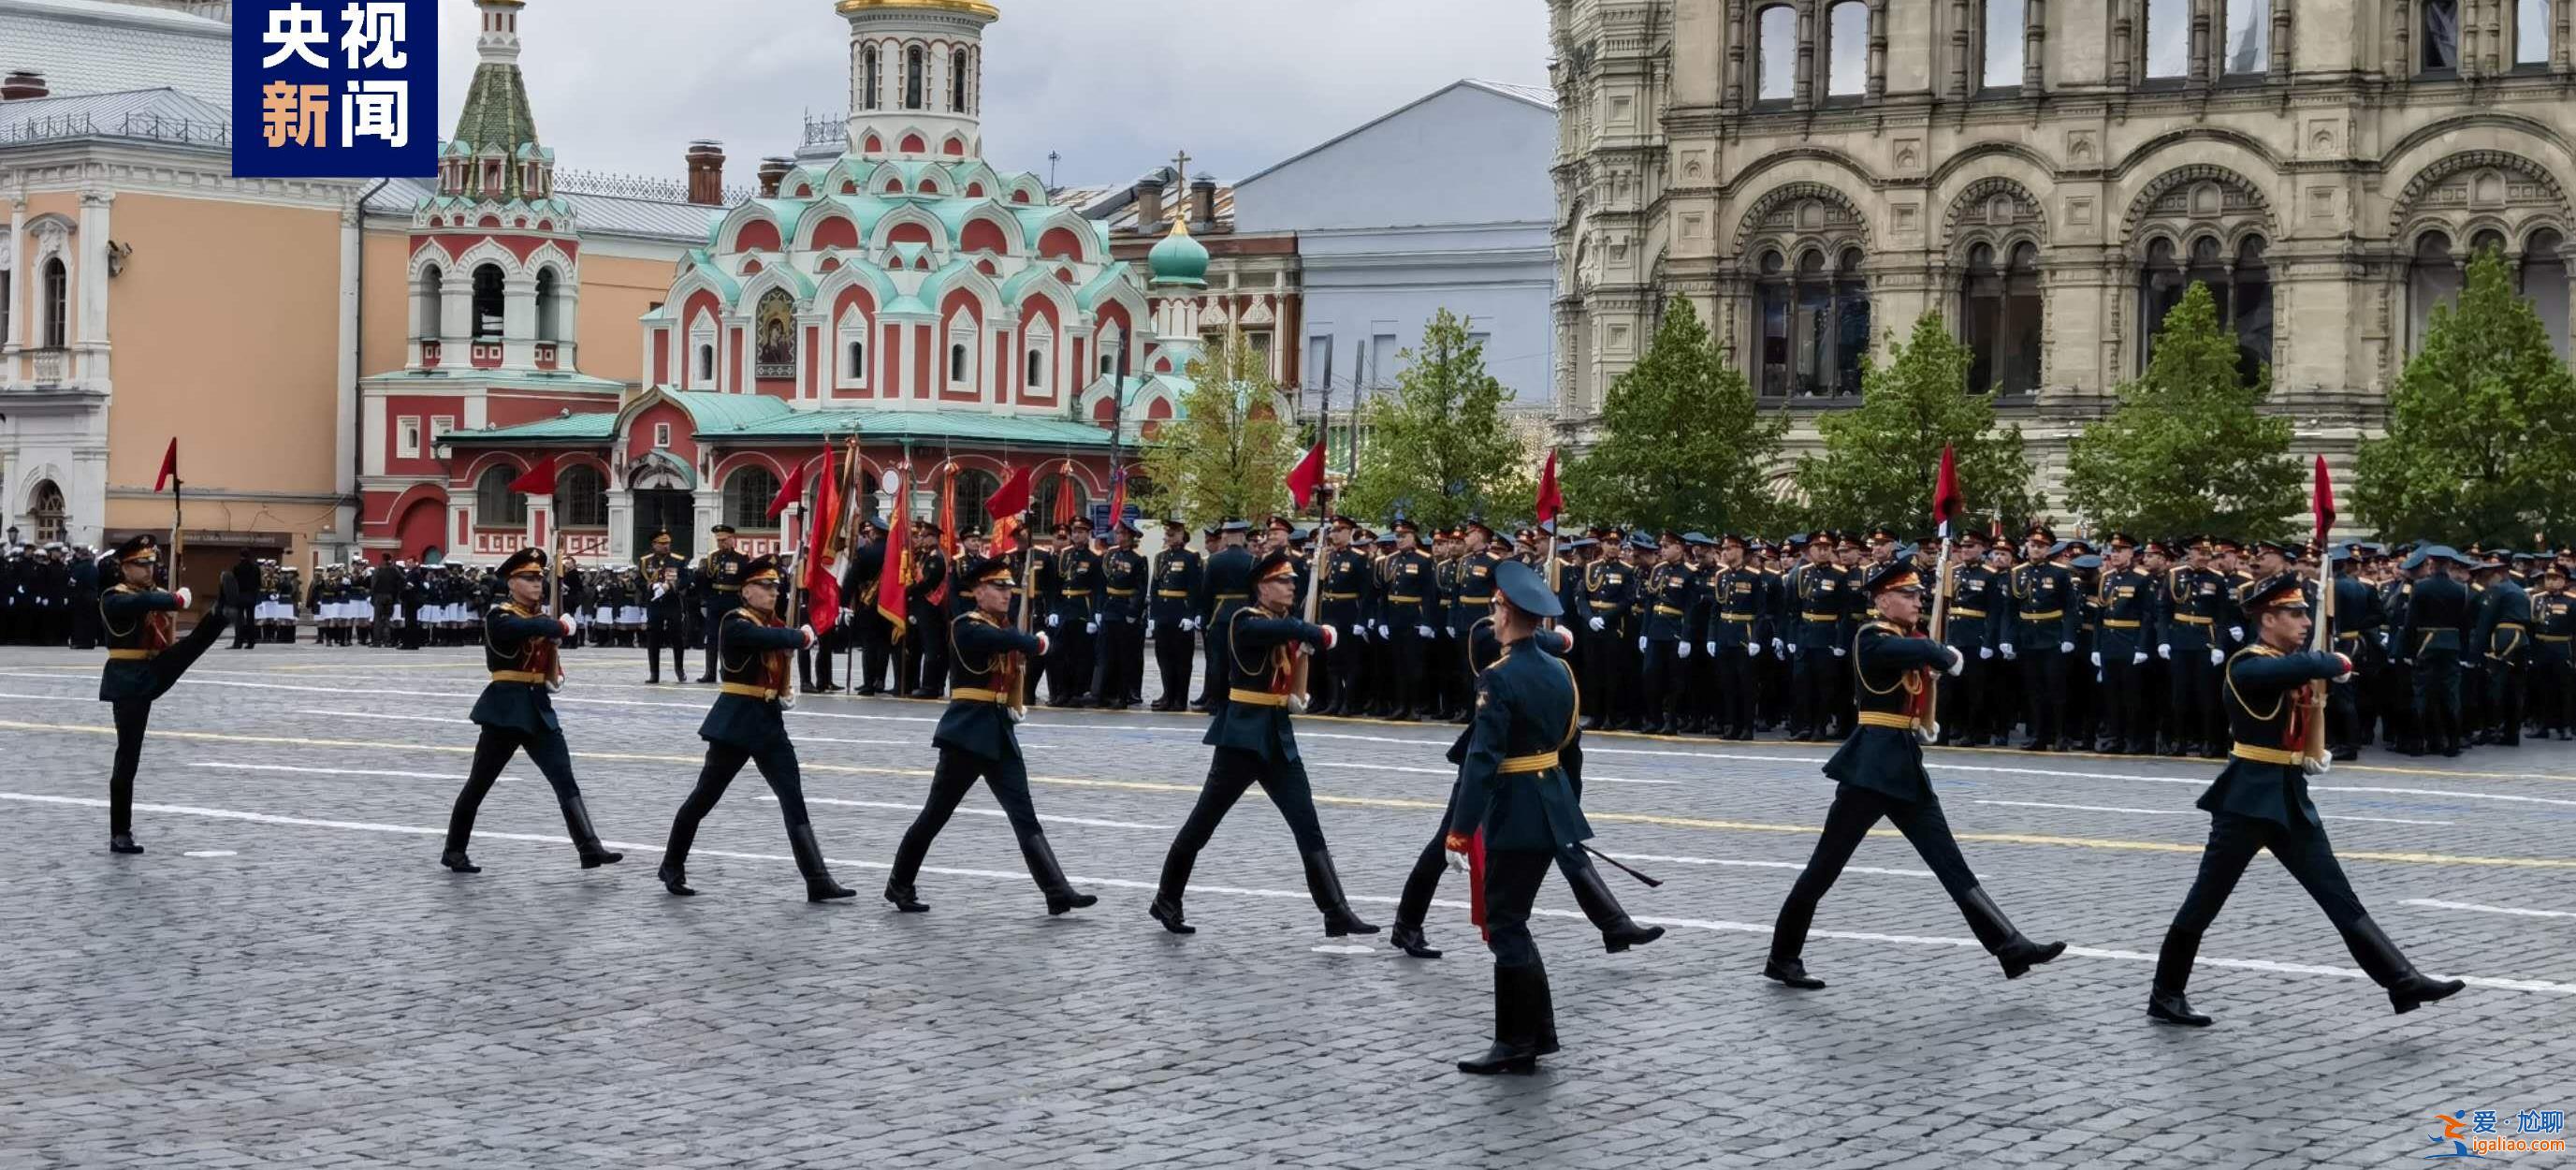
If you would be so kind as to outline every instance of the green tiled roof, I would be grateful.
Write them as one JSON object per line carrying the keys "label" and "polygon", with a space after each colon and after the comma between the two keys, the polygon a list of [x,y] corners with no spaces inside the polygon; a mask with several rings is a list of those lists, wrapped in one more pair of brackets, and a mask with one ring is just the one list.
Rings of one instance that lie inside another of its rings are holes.
{"label": "green tiled roof", "polygon": [[472,431],[450,432],[439,441],[447,443],[605,443],[612,437],[617,415],[615,411],[600,411],[546,419],[510,427]]}
{"label": "green tiled roof", "polygon": [[[520,157],[521,149],[538,145],[529,100],[521,74],[515,64],[488,62],[477,65],[453,140],[471,147],[477,153],[496,148],[508,157]],[[520,168],[506,166],[504,198],[515,199],[522,195]]]}
{"label": "green tiled roof", "polygon": [[674,392],[667,396],[689,412],[696,431],[701,435],[719,436],[759,425],[794,413],[793,408],[783,399],[764,394],[730,394],[703,392]]}
{"label": "green tiled roof", "polygon": [[956,442],[978,444],[1065,448],[1107,448],[1112,443],[1108,430],[1066,419],[1003,415],[964,411],[866,411],[805,411],[735,433],[735,438],[858,436],[869,442]]}

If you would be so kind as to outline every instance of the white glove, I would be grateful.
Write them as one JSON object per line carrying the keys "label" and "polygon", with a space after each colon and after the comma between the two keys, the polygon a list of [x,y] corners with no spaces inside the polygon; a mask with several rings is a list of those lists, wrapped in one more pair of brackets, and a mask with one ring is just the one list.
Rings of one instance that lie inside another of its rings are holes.
{"label": "white glove", "polygon": [[2013,661],[2016,657],[2015,645],[2009,643],[2003,643],[1998,646],[1999,651],[2006,661]]}
{"label": "white glove", "polygon": [[811,625],[807,624],[799,627],[799,632],[803,635],[805,647],[810,648],[818,642],[818,635]]}
{"label": "white glove", "polygon": [[1713,660],[1719,653],[1716,641],[1711,641],[1704,644],[1705,651]]}
{"label": "white glove", "polygon": [[2094,651],[2089,656],[2090,664],[2097,668],[2102,666],[2102,657],[2099,651]]}
{"label": "white glove", "polygon": [[1790,656],[1794,657],[1800,652],[1800,648],[1796,643],[1792,643],[1785,646],[1786,653]]}
{"label": "white glove", "polygon": [[1686,659],[1690,656],[1691,650],[1691,644],[1687,642],[1677,643],[1677,657],[1681,659]]}
{"label": "white glove", "polygon": [[1762,651],[1762,647],[1759,643],[1748,642],[1745,648],[1748,657],[1758,657]]}
{"label": "white glove", "polygon": [[1155,636],[1158,623],[1152,619],[1148,619],[1146,626],[1146,633],[1149,639]]}
{"label": "white glove", "polygon": [[2148,660],[2148,655],[2142,651],[2135,651],[2132,656],[2132,665],[2144,664]]}
{"label": "white glove", "polygon": [[172,592],[180,609],[186,609],[191,606],[193,595],[191,590],[185,586],[181,586]]}
{"label": "white glove", "polygon": [[2210,661],[2213,666],[2223,665],[2225,657],[2224,652],[2216,648],[2212,648],[2209,652]]}
{"label": "white glove", "polygon": [[1648,647],[1648,638],[1642,635],[1637,638],[1637,647],[1640,652],[1646,651]]}
{"label": "white glove", "polygon": [[[1388,623],[1380,622],[1377,626],[1378,636],[1382,639],[1391,640],[1392,630]],[[1427,630],[1427,626],[1418,628]],[[1428,637],[1427,633],[1422,636]]]}
{"label": "white glove", "polygon": [[2351,659],[2347,656],[2337,653],[2335,656],[2344,668],[2344,672],[2330,680],[2338,684],[2351,682],[2355,676],[2355,669]]}
{"label": "white glove", "polygon": [[1556,632],[1559,637],[1560,644],[1559,653],[1564,654],[1571,653],[1574,648],[1575,640],[1572,631],[1560,628]]}
{"label": "white glove", "polygon": [[1945,647],[1950,657],[1950,664],[1946,671],[1948,675],[1955,677],[1960,675],[1964,672],[1965,656],[1961,651],[1953,647]]}
{"label": "white glove", "polygon": [[2244,632],[2241,626],[2231,626],[2229,630],[2229,637],[2231,641],[2243,642]]}
{"label": "white glove", "polygon": [[1049,614],[1046,618],[1046,625],[1051,629],[1059,627],[1061,619],[1059,614]]}
{"label": "white glove", "polygon": [[2170,644],[2160,643],[2157,648],[2157,656],[2163,659],[2170,660],[2171,656],[2171,648]]}
{"label": "white glove", "polygon": [[1464,873],[1470,872],[1470,865],[1467,853],[1455,850],[1445,850],[1448,867],[1455,872]]}
{"label": "white glove", "polygon": [[1774,637],[1769,640],[1769,647],[1776,653],[1780,653],[1783,649],[1783,640],[1778,637]]}
{"label": "white glove", "polygon": [[1428,639],[1436,637],[1436,634],[1433,628],[1427,625],[1416,625],[1417,637]]}
{"label": "white glove", "polygon": [[1196,632],[1199,624],[1196,618],[1182,618],[1178,624],[1182,632]]}
{"label": "white glove", "polygon": [[1051,647],[1051,636],[1041,631],[1036,636],[1039,645],[1038,655],[1043,658],[1048,654]]}
{"label": "white glove", "polygon": [[568,638],[576,634],[578,627],[576,621],[569,615],[560,615],[555,619],[564,636]]}
{"label": "white glove", "polygon": [[1847,656],[1847,650],[1843,647],[1837,646],[1832,649],[1833,656],[1837,658],[1842,658]]}
{"label": "white glove", "polygon": [[1320,627],[1322,635],[1323,647],[1326,651],[1332,651],[1338,643],[1339,637],[1337,629],[1331,626]]}
{"label": "white glove", "polygon": [[1994,650],[1990,647],[1979,647],[1979,656],[1981,660],[1990,660],[1994,655]]}
{"label": "white glove", "polygon": [[1603,632],[1606,627],[1605,619],[1597,615],[1588,618],[1588,628],[1594,632]]}
{"label": "white glove", "polygon": [[2060,653],[2072,653],[2076,645],[2071,641],[2065,641],[2060,643]]}
{"label": "white glove", "polygon": [[1099,623],[1097,619],[1094,619],[1085,623],[1084,630],[1085,634],[1096,634],[1099,629]]}

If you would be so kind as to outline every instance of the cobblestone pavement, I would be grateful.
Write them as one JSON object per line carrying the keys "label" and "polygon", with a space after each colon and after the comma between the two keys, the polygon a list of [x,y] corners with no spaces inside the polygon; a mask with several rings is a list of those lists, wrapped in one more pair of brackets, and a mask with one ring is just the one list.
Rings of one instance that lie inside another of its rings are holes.
{"label": "cobblestone pavement", "polygon": [[[2373,753],[2322,778],[2318,797],[2363,900],[2423,968],[2476,981],[2457,999],[2399,1019],[2283,870],[2260,861],[2207,941],[2193,996],[2221,1025],[2201,1033],[2151,1026],[2141,1011],[2155,947],[2191,876],[2207,819],[2190,808],[2214,764],[1943,749],[1932,770],[1971,863],[2020,926],[2076,948],[2056,964],[2007,983],[1900,837],[1873,838],[1823,909],[1808,961],[1833,987],[1799,996],[1758,978],[1768,927],[1831,798],[1819,746],[1592,736],[1587,801],[1601,846],[1668,881],[1652,892],[1611,874],[1630,910],[1673,931],[1654,946],[1610,957],[1551,877],[1539,904],[1566,1050],[1534,1078],[1469,1079],[1449,1064],[1486,1040],[1490,975],[1453,879],[1431,924],[1440,962],[1322,937],[1285,829],[1256,796],[1239,807],[1202,860],[1189,902],[1196,937],[1167,936],[1143,913],[1157,864],[1206,767],[1196,716],[1039,710],[1023,732],[1056,851],[1101,906],[1050,920],[987,796],[973,796],[932,853],[924,916],[896,916],[874,894],[933,762],[929,703],[808,697],[793,716],[819,836],[858,903],[806,905],[766,790],[748,772],[700,835],[695,900],[668,898],[651,878],[668,820],[695,776],[708,686],[644,686],[639,652],[576,651],[560,708],[590,806],[626,864],[579,871],[546,788],[522,760],[485,807],[473,878],[437,868],[438,835],[470,750],[479,665],[465,653],[268,648],[211,654],[157,710],[139,789],[140,858],[103,850],[109,713],[95,700],[96,655],[1,651],[1,883],[0,1166],[1465,1166],[2419,1165],[2442,1111],[2562,1109],[2576,1099],[2576,745],[2539,743],[2426,762]],[[1336,856],[1362,914],[1382,921],[1447,792],[1446,727],[1307,719],[1300,731]]]}

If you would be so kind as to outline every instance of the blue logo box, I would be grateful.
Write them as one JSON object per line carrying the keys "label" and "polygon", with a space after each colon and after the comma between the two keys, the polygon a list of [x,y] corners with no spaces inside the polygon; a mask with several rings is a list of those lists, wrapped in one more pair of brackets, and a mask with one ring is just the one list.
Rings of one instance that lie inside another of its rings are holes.
{"label": "blue logo box", "polygon": [[233,11],[233,169],[239,176],[367,179],[434,176],[438,135],[437,50],[439,38],[435,0],[235,0]]}

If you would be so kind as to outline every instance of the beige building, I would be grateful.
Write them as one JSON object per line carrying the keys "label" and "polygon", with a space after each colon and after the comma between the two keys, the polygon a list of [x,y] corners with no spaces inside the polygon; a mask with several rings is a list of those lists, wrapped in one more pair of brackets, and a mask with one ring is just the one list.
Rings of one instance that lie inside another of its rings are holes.
{"label": "beige building", "polygon": [[1977,355],[1970,390],[1991,393],[2052,472],[2062,464],[2065,439],[2143,369],[2151,330],[2191,280],[2209,282],[2251,368],[2272,365],[2276,407],[2298,418],[2303,445],[2341,463],[2372,426],[2433,305],[2455,294],[2472,248],[2496,246],[2513,266],[2564,355],[2570,330],[2571,191],[2576,191],[2576,81],[2566,0],[1550,0],[1563,135],[1557,157],[1561,423],[1580,439],[1610,381],[1636,361],[1667,297],[1688,296],[1765,396],[1799,413],[1792,446],[1814,442],[1813,411],[1857,402],[1860,354],[1937,310]]}

